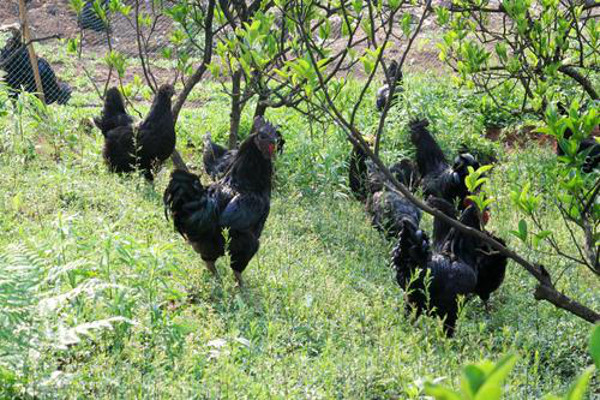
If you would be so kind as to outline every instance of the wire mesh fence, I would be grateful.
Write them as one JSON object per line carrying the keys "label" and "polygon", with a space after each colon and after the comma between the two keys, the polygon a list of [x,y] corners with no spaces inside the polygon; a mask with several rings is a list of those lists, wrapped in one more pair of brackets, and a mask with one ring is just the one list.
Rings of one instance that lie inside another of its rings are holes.
{"label": "wire mesh fence", "polygon": [[[171,45],[170,38],[175,28],[172,20],[165,12],[174,5],[172,0],[126,0],[126,4],[137,9],[128,16],[108,11],[109,0],[101,0],[94,5],[94,0],[84,0],[80,16],[72,9],[69,0],[28,0],[26,4],[28,21],[32,31],[46,103],[64,104],[70,101],[73,93],[84,91],[89,94],[89,87],[82,87],[81,82],[91,82],[96,91],[98,104],[104,88],[112,85],[129,83],[138,77],[156,87],[165,82],[171,82],[178,76],[176,61],[169,58],[163,50]],[[14,94],[21,89],[36,92],[34,73],[28,52],[17,30],[5,30],[0,33],[0,69],[4,71],[4,80]],[[440,33],[433,20],[427,20],[420,39],[410,52],[405,65],[407,72],[428,70],[442,73],[443,65],[439,60],[435,48],[435,41],[439,39]],[[0,1],[0,19],[3,25],[12,24],[18,27],[20,22],[18,0]],[[103,59],[110,50],[123,56],[126,63],[126,71],[123,76],[110,72]],[[77,54],[69,54],[73,68],[67,68],[62,60],[58,59],[57,54],[66,55],[67,39],[77,39],[82,50]],[[389,58],[402,54],[402,43],[388,49]],[[201,101],[192,95],[186,105],[192,107],[200,105]],[[98,5],[106,12],[106,19],[102,20],[98,15]],[[141,24],[135,15],[143,15],[149,22]],[[187,50],[194,58],[194,50],[191,46]],[[65,40],[54,40],[57,36]]]}

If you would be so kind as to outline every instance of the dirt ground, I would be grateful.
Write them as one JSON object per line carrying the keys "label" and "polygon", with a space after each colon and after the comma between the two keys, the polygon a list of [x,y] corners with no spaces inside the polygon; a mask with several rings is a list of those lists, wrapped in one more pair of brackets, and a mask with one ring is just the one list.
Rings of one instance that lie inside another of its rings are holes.
{"label": "dirt ground", "polygon": [[[32,0],[27,4],[28,16],[32,32],[35,37],[42,37],[58,34],[65,39],[76,37],[79,33],[76,13],[69,7],[69,0]],[[424,22],[422,37],[427,38],[416,41],[407,59],[407,69],[438,69],[443,66],[438,58],[434,42],[439,33],[432,19]],[[115,48],[121,53],[129,55],[137,54],[137,45],[135,27],[122,16],[116,17],[112,16],[111,22]],[[150,50],[157,50],[167,42],[168,35],[171,31],[171,23],[167,17],[162,17],[158,22],[156,31],[150,42]],[[84,45],[88,50],[100,52],[106,51],[106,37],[104,33],[84,29]],[[5,0],[0,3],[0,25],[19,22],[17,0]],[[388,50],[389,58],[401,56],[404,45],[397,40]],[[345,46],[345,40],[338,40],[332,47]]]}
{"label": "dirt ground", "polygon": [[[33,37],[40,38],[59,34],[62,39],[76,38],[80,33],[76,13],[70,8],[69,0],[30,0],[27,5],[29,22]],[[439,61],[435,44],[440,35],[433,21],[426,21],[421,36],[414,44],[405,64],[405,70],[434,71],[442,76],[446,71],[444,65]],[[110,22],[113,49],[129,57],[125,82],[130,82],[134,75],[143,76],[143,71],[137,58],[138,48],[136,37],[136,27],[123,16],[112,16]],[[83,33],[83,65],[98,87],[103,89],[108,75],[108,68],[97,60],[108,51],[106,33],[85,29]],[[176,74],[174,70],[161,61],[160,49],[167,43],[173,25],[167,17],[160,17],[149,42],[150,59],[153,65],[152,70],[159,84],[163,82],[172,82]],[[19,23],[18,0],[0,0],[0,25]],[[71,82],[75,77],[65,76],[64,66],[62,61],[48,52],[52,47],[54,42],[50,41],[39,47],[39,56],[50,59],[57,75]],[[396,41],[387,51],[390,58],[398,58],[402,54],[406,41]],[[341,37],[330,45],[335,48],[346,46],[346,39]],[[351,73],[360,78],[364,72],[360,63]],[[78,77],[86,76],[82,68],[74,68]],[[113,76],[110,85],[118,84]],[[148,2],[142,2],[142,7],[148,7]],[[415,18],[419,10],[414,10]],[[56,46],[65,46],[57,42]],[[398,34],[400,34],[400,28],[398,23]]]}

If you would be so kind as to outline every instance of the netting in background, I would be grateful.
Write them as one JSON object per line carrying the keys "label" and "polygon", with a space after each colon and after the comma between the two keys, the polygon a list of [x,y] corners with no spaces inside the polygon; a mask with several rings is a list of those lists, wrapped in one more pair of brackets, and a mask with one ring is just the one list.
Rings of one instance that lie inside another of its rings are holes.
{"label": "netting in background", "polygon": [[[4,78],[5,84],[9,87],[11,96],[16,97],[21,89],[31,92],[37,92],[37,86],[29,53],[27,48],[23,45],[20,32],[17,30],[12,30],[11,35],[7,40],[0,53],[0,64],[4,72]],[[60,104],[66,104],[70,99],[72,89],[68,84],[59,80],[56,76],[52,68],[46,59],[39,57],[37,59],[37,65],[41,81],[46,103],[49,104],[56,102]]]}
{"label": "netting in background", "polygon": [[[93,12],[92,1],[86,1],[80,19],[71,8],[68,0],[32,0],[27,2],[27,14],[32,37],[50,39],[34,43],[46,102],[63,104],[69,101],[72,92],[81,90],[88,94],[90,89],[81,87],[81,82],[91,82],[98,91],[102,92],[105,86],[120,84],[117,72],[111,73],[103,58],[111,48],[126,59],[126,72],[120,83],[127,84],[133,80],[134,76],[147,77],[156,85],[173,81],[175,75],[173,65],[162,57],[162,49],[168,45],[173,23],[164,13],[164,9],[170,5],[169,1],[160,2],[143,0],[137,2],[141,12],[153,22],[150,26],[136,25],[133,14],[128,17],[118,14],[107,13],[108,25]],[[0,32],[0,67],[4,75],[3,79],[14,96],[21,88],[35,93],[36,86],[27,48],[23,46],[18,30],[10,29]],[[0,1],[0,18],[3,26],[11,25],[20,26],[18,0]],[[66,43],[52,37],[67,39],[81,38],[81,58],[76,54],[66,54]],[[138,31],[142,36],[141,44],[146,64],[146,73],[143,69],[139,56]],[[63,54],[69,63],[57,59],[58,54]],[[126,3],[134,7],[136,2],[127,0]],[[102,5],[106,6],[109,0],[103,0]]]}
{"label": "netting in background", "polygon": [[[63,39],[81,38],[81,58],[72,54],[67,55],[74,66],[68,68],[56,55],[65,53],[65,43],[54,40],[34,44],[46,102],[63,104],[69,101],[73,92],[82,91],[90,93],[89,88],[75,82],[92,82],[97,93],[109,85],[116,85],[120,82],[116,73],[109,74],[109,68],[102,59],[110,48],[124,56],[127,62],[125,75],[120,83],[129,84],[136,76],[153,82],[156,86],[166,82],[172,82],[177,75],[174,61],[163,58],[163,50],[169,46],[169,38],[173,31],[172,20],[164,14],[166,8],[172,6],[173,0],[129,0],[124,2],[133,7],[139,7],[139,11],[151,21],[150,25],[136,24],[133,11],[129,17],[108,13],[108,26],[94,12],[91,0],[86,1],[80,19],[71,8],[68,0],[26,0],[29,23],[33,38],[59,36]],[[21,88],[31,92],[36,92],[34,76],[27,50],[12,31],[0,32],[0,45],[2,49],[0,64],[5,73],[4,81],[15,91]],[[441,36],[432,20],[427,20],[419,39],[409,54],[405,67],[408,72],[415,70],[441,72],[443,66],[438,58],[434,43]],[[0,19],[3,25],[19,23],[19,9],[17,0],[5,0],[0,2]],[[388,57],[393,58],[402,55],[401,44],[388,48]],[[192,108],[202,103],[192,95],[186,104]],[[145,59],[145,66],[140,59],[140,45]],[[101,5],[106,6],[109,0],[101,0]],[[187,50],[194,56],[191,45]],[[101,102],[96,95],[96,103]],[[137,41],[140,32],[141,41]]]}

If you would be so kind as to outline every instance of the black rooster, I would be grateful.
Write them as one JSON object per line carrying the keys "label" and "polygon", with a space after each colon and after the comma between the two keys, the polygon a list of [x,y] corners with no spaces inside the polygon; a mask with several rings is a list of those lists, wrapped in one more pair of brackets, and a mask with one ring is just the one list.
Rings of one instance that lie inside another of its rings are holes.
{"label": "black rooster", "polygon": [[105,140],[103,155],[112,172],[123,173],[131,172],[137,169],[142,170],[147,180],[153,181],[153,171],[163,163],[173,152],[176,142],[176,138],[173,115],[171,109],[171,98],[174,93],[173,87],[167,84],[161,86],[156,94],[148,114],[144,120],[136,127],[129,125],[119,126],[105,133]]}
{"label": "black rooster", "polygon": [[117,88],[113,87],[107,91],[101,116],[93,119],[96,126],[100,129],[104,136],[110,131],[118,127],[123,127],[133,125],[133,119],[126,111],[124,102],[121,94]]}
{"label": "black rooster", "polygon": [[[34,75],[27,48],[21,42],[21,34],[16,30],[0,52],[0,68],[6,72],[4,79],[7,84],[10,88],[10,94],[12,98],[16,98],[20,89],[22,89],[31,93],[37,92]],[[55,102],[59,104],[66,104],[70,99],[72,90],[68,84],[59,81],[49,63],[42,57],[37,58],[38,67],[46,104],[51,104]]]}
{"label": "black rooster", "polygon": [[477,170],[480,165],[470,153],[464,153],[457,156],[452,166],[449,165],[443,152],[428,129],[429,122],[425,120],[414,120],[410,122],[411,140],[416,147],[417,164],[422,181],[423,190],[426,197],[432,195],[443,199],[450,202],[453,202],[458,199],[461,204],[469,193],[464,181],[466,176],[469,174],[468,167],[470,166]]}
{"label": "black rooster", "polygon": [[[368,175],[368,185],[371,193],[367,199],[366,208],[371,217],[373,226],[387,237],[391,239],[396,239],[402,228],[403,220],[408,219],[416,226],[419,226],[422,214],[421,210],[401,194],[386,187],[385,183],[387,180],[375,164],[369,160],[367,161]],[[411,164],[407,160],[403,160],[393,165],[390,170],[398,181],[408,187],[412,176],[411,169]]]}
{"label": "black rooster", "polygon": [[[410,306],[415,307],[418,315],[425,311],[431,311],[444,320],[444,329],[447,336],[453,336],[458,314],[458,300],[461,295],[466,296],[475,292],[478,280],[478,274],[476,266],[477,259],[477,244],[475,239],[456,230],[449,232],[441,252],[431,250],[428,236],[408,219],[403,224],[397,243],[392,252],[392,265],[396,272],[396,278],[399,285],[406,291],[407,301]],[[475,206],[470,206],[463,211],[460,221],[464,224],[473,227],[478,223],[478,211]]]}
{"label": "black rooster", "polygon": [[[229,150],[218,144],[213,142],[210,132],[207,132],[204,137],[203,163],[205,171],[212,179],[216,181],[224,175],[231,165],[238,151],[237,149],[233,149]],[[277,127],[275,127],[276,131],[277,145],[277,154],[282,155],[285,143],[283,136]]]}
{"label": "black rooster", "polygon": [[254,125],[255,132],[244,141],[235,155],[231,166],[221,180],[206,187],[202,185],[197,175],[179,170],[174,171],[164,195],[165,210],[172,215],[175,228],[193,247],[201,256],[209,270],[216,275],[215,261],[225,253],[225,242],[223,231],[228,228],[230,241],[227,249],[231,257],[231,266],[239,286],[243,286],[242,273],[259,248],[259,239],[270,210],[272,163],[278,141],[275,127],[258,116]]}
{"label": "black rooster", "polygon": [[[402,71],[398,71],[398,63],[394,60],[389,65],[387,77],[387,81],[392,81],[396,79],[396,86],[394,96],[394,100],[396,100],[398,93],[402,91],[402,86],[403,76]],[[383,111],[388,100],[390,90],[390,86],[386,82],[386,84],[379,88],[376,95],[376,107],[379,112]],[[396,78],[396,73],[398,72],[398,77]]]}

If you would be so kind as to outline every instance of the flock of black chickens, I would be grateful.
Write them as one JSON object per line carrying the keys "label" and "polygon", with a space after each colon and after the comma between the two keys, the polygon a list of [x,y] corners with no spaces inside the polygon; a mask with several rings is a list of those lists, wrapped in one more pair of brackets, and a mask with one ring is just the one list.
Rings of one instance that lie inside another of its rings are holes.
{"label": "flock of black chickens", "polygon": [[[349,181],[351,189],[357,199],[363,202],[374,227],[395,243],[391,257],[391,264],[395,271],[397,283],[405,290],[409,310],[414,308],[418,316],[425,311],[443,318],[445,334],[453,336],[459,309],[460,296],[467,298],[477,294],[486,304],[490,294],[499,288],[504,279],[508,259],[496,252],[485,242],[454,228],[439,218],[434,218],[432,238],[420,227],[421,210],[397,191],[391,188],[386,178],[360,147],[355,146],[349,160]],[[462,153],[450,164],[430,131],[426,120],[416,119],[409,124],[411,140],[416,150],[416,162],[404,158],[388,168],[396,179],[414,193],[421,192],[430,206],[474,229],[482,231],[502,243],[501,239],[483,230],[489,214],[487,210],[480,210],[469,198],[470,193],[465,184],[471,166],[476,171],[480,165],[470,153]]]}
{"label": "flock of black chickens", "polygon": [[[254,121],[251,133],[237,149],[229,150],[213,142],[209,133],[204,138],[203,165],[212,182],[204,185],[199,176],[186,170],[177,169],[172,173],[163,198],[166,217],[172,219],[175,228],[200,255],[211,273],[218,277],[215,261],[227,252],[230,256],[232,270],[239,286],[243,287],[242,273],[259,248],[259,239],[270,211],[274,157],[283,152],[285,140],[278,128],[259,115]],[[422,211],[400,193],[390,188],[387,178],[357,145],[349,157],[350,187],[356,198],[363,202],[375,228],[396,243],[391,256],[398,283],[407,293],[408,304],[415,307],[418,314],[431,311],[443,318],[446,334],[453,335],[458,311],[459,296],[479,295],[485,302],[504,280],[507,259],[495,252],[484,242],[454,229],[439,219],[435,219],[432,240],[420,227]],[[174,151],[176,140],[173,115],[171,109],[172,85],[163,85],[158,89],[146,119],[135,125],[117,88],[112,88],[107,92],[102,114],[93,120],[105,138],[103,156],[110,170],[119,174],[139,170],[150,183],[155,172]],[[429,130],[427,120],[415,120],[410,123],[411,139],[416,149],[416,162],[405,159],[389,167],[395,177],[413,191],[420,190],[428,199],[429,204],[474,229],[482,231],[488,214],[469,202],[465,178],[469,174],[468,167],[479,168],[478,161],[468,153],[459,154],[451,165]]]}
{"label": "flock of black chickens", "polygon": [[[203,185],[198,176],[185,170],[174,170],[164,194],[165,214],[171,217],[177,230],[201,256],[210,272],[216,275],[215,261],[227,251],[231,258],[231,266],[239,286],[243,286],[242,273],[259,248],[259,239],[269,213],[273,168],[272,160],[283,148],[284,140],[277,128],[262,117],[256,117],[251,133],[236,150],[227,150],[212,142],[209,135],[205,140],[204,162],[206,171],[214,180],[213,184]],[[112,88],[107,92],[102,114],[93,120],[105,138],[103,156],[110,171],[124,173],[140,170],[148,181],[153,181],[154,173],[174,151],[176,140],[171,103],[174,88],[170,85],[163,85],[158,89],[147,117],[136,126],[127,112],[123,99],[117,88]]]}
{"label": "flock of black chickens", "polygon": [[[395,244],[391,256],[391,263],[396,273],[396,280],[406,293],[408,307],[414,309],[417,315],[426,312],[442,317],[446,334],[450,336],[454,333],[461,295],[467,299],[477,294],[486,304],[490,296],[503,282],[508,260],[481,240],[457,230],[439,218],[434,218],[432,237],[420,227],[422,211],[397,191],[393,189],[385,176],[360,147],[355,146],[349,158],[349,186],[356,199],[364,204],[374,227]],[[218,277],[215,261],[228,251],[237,284],[243,286],[242,273],[259,248],[259,240],[270,210],[274,158],[283,151],[285,141],[279,129],[262,117],[256,117],[251,133],[237,149],[229,150],[213,142],[209,132],[204,139],[203,163],[205,172],[213,181],[206,186],[198,176],[186,170],[174,170],[164,194],[165,215],[173,220],[175,228],[201,256],[210,272]],[[105,138],[103,156],[110,171],[117,173],[140,171],[149,182],[153,181],[155,172],[174,152],[176,141],[171,99],[175,91],[171,85],[163,85],[158,89],[149,112],[145,119],[136,125],[126,110],[122,96],[116,87],[106,92],[102,114],[93,120]],[[430,131],[427,120],[415,119],[409,125],[411,140],[416,150],[416,160],[403,159],[389,167],[390,172],[413,193],[421,193],[429,205],[469,227],[485,233],[500,243],[504,242],[483,229],[489,215],[488,210],[480,210],[469,199],[470,193],[464,182],[470,168],[479,169],[479,162],[470,153],[462,152],[450,164]],[[36,92],[29,56],[19,34],[14,34],[0,54],[0,66],[6,73],[5,80],[11,90],[11,96],[16,97],[19,89]],[[71,87],[58,80],[47,61],[39,57],[38,66],[47,103],[65,104],[71,96]],[[389,101],[397,102],[397,95],[402,89],[402,72],[394,61],[387,70],[388,83],[377,91],[376,110],[383,111]],[[79,24],[86,29],[102,30],[107,28],[94,11],[91,1],[86,1]],[[580,150],[589,154],[584,170],[593,170],[600,162],[600,147],[592,140],[582,142]],[[394,83],[394,98],[390,100],[390,84]],[[105,0],[99,3],[102,8],[108,6]]]}

